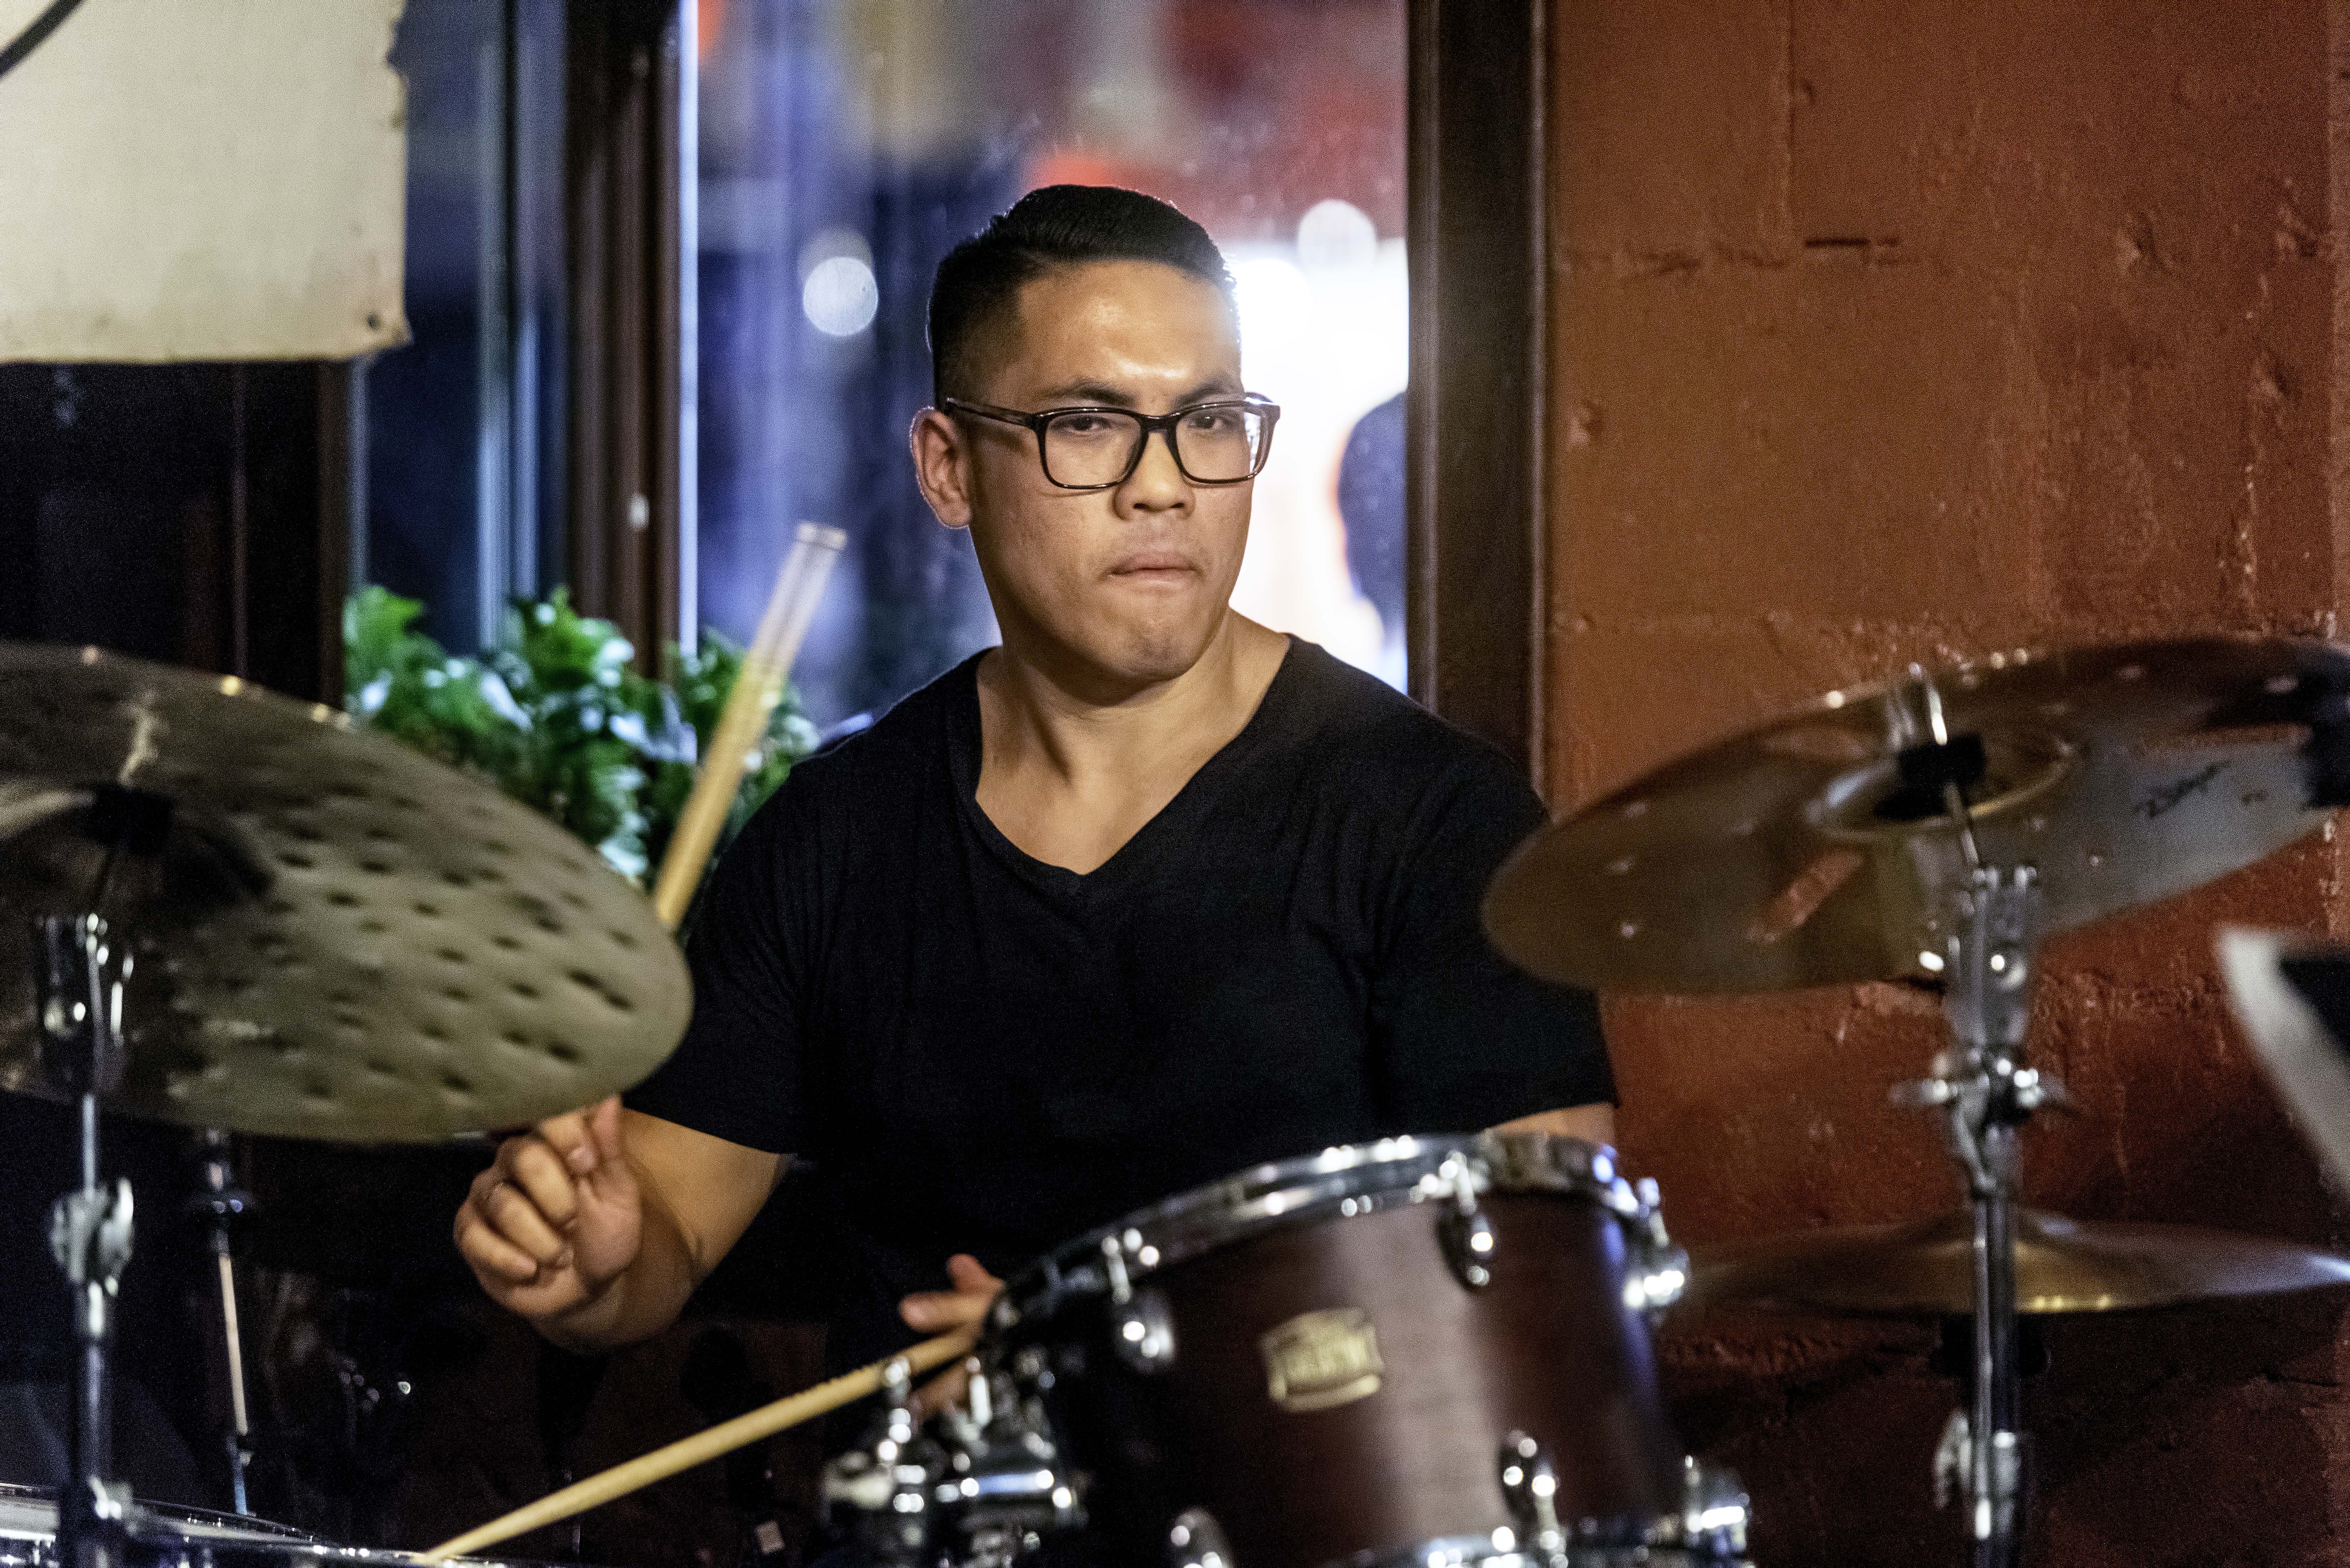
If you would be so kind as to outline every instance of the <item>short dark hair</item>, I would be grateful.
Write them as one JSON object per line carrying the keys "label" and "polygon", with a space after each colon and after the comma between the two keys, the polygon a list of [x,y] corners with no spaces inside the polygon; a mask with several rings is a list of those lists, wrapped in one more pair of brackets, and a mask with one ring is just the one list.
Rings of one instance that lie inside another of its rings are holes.
{"label": "short dark hair", "polygon": [[952,388],[972,390],[971,348],[984,326],[1011,308],[1022,286],[1054,268],[1113,259],[1161,263],[1213,285],[1232,306],[1234,286],[1222,253],[1204,229],[1169,202],[1119,187],[1064,184],[1035,189],[993,220],[983,232],[959,244],[939,265],[929,306],[929,338],[933,362],[934,398],[945,398]]}

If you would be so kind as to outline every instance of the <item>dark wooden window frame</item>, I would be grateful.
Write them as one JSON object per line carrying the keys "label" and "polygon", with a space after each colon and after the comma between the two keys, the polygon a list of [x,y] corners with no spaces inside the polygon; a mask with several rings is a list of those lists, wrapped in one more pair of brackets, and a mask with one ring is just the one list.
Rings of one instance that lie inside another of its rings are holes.
{"label": "dark wooden window frame", "polygon": [[663,643],[681,639],[688,591],[690,498],[682,493],[689,464],[682,448],[685,353],[683,304],[683,106],[689,87],[691,0],[574,0],[567,9],[566,202],[568,306],[568,527],[565,554],[573,600],[582,610],[614,620],[650,669]]}
{"label": "dark wooden window frame", "polygon": [[1411,362],[1407,404],[1408,627],[1411,692],[1425,704],[1523,760],[1540,788],[1544,748],[1544,439],[1547,352],[1545,280],[1547,0],[1411,0],[1409,26],[1408,188]]}

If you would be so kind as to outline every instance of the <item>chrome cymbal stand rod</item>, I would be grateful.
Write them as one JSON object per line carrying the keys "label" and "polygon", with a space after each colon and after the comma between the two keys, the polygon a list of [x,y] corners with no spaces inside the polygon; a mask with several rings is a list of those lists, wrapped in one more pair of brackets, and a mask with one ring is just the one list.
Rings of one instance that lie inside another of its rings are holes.
{"label": "chrome cymbal stand rod", "polygon": [[2019,1180],[2018,1131],[2054,1090],[2021,1062],[2030,1008],[2032,919],[2039,890],[2033,868],[1985,867],[1974,870],[1952,948],[1946,1010],[1960,1050],[1954,1071],[1938,1079],[1950,1141],[1965,1174],[1972,1214],[1973,1387],[1964,1441],[1969,1522],[1977,1568],[2015,1568],[2021,1559],[2022,1439],[2020,1432],[2014,1243]]}
{"label": "chrome cymbal stand rod", "polygon": [[[2062,1101],[2062,1086],[2024,1065],[2040,888],[2035,868],[1986,864],[1965,792],[1982,778],[1986,762],[1980,736],[1951,733],[1940,692],[1921,667],[1911,666],[1909,687],[1897,694],[1887,714],[1904,779],[1939,794],[1947,821],[1956,834],[1961,864],[1946,899],[1952,917],[1944,953],[1927,955],[1943,976],[1945,1013],[1956,1047],[1937,1061],[1935,1076],[1900,1091],[1903,1100],[1944,1110],[1948,1142],[1966,1180],[1971,1213],[1972,1385],[1970,1407],[1953,1414],[1936,1463],[1938,1502],[1956,1478],[1964,1483],[1974,1568],[2018,1568],[2021,1559],[2023,1441],[2020,1428],[2015,1246],[2021,1127],[2040,1106]],[[1911,713],[1905,700],[1914,691],[1919,711]]]}
{"label": "chrome cymbal stand rod", "polygon": [[69,1405],[68,1480],[59,1502],[59,1542],[61,1568],[120,1568],[124,1560],[124,1528],[130,1506],[128,1489],[111,1479],[111,1350],[120,1280],[131,1251],[132,1201],[129,1182],[119,1179],[110,1189],[99,1183],[99,1099],[120,1085],[125,1061],[120,1033],[123,983],[132,966],[130,953],[111,939],[106,920],[92,915],[43,917],[36,920],[36,990],[42,1064],[52,1087],[78,1100],[81,1186],[57,1200],[52,1211],[52,1248],[73,1292],[77,1381]]}
{"label": "chrome cymbal stand rod", "polygon": [[209,1128],[199,1135],[203,1186],[187,1206],[203,1220],[217,1273],[230,1423],[224,1438],[234,1512],[250,1516],[247,1477],[254,1455],[236,1285],[234,1229],[251,1211],[251,1197],[236,1183],[228,1134]]}

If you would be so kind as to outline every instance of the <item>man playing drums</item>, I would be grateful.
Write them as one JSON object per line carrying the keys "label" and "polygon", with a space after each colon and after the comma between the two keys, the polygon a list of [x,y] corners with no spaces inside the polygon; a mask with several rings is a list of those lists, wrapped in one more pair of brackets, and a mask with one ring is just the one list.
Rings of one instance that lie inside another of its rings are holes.
{"label": "man playing drums", "polygon": [[910,431],[919,483],[941,524],[971,530],[1003,641],[904,701],[869,730],[796,768],[716,868],[690,940],[696,1012],[676,1054],[633,1093],[507,1140],[455,1218],[455,1241],[489,1293],[563,1346],[600,1351],[661,1330],[762,1208],[790,1156],[810,1158],[837,1243],[829,1361],[854,1366],[981,1317],[1003,1272],[1091,1225],[1254,1163],[1391,1134],[1512,1127],[1608,1140],[1613,1085],[1591,998],[1518,973],[1492,950],[1478,923],[1481,891],[1505,853],[1543,819],[1538,800],[1503,758],[1318,649],[1257,625],[1228,607],[1277,410],[1244,391],[1231,278],[1207,233],[1168,205],[1123,190],[1065,186],[1034,192],[943,262],[930,306],[937,397]]}

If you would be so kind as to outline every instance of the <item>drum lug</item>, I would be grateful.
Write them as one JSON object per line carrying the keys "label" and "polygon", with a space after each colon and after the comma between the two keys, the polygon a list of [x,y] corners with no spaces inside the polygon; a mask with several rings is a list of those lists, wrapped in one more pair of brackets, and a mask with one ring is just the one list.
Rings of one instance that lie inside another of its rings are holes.
{"label": "drum lug", "polygon": [[1104,1239],[1101,1244],[1104,1262],[1104,1272],[1111,1303],[1122,1307],[1132,1300],[1134,1293],[1125,1261],[1125,1251],[1118,1237],[1111,1236]]}
{"label": "drum lug", "polygon": [[1523,1431],[1513,1431],[1502,1441],[1498,1457],[1499,1480],[1506,1505],[1516,1527],[1519,1551],[1534,1554],[1563,1552],[1568,1539],[1559,1519],[1556,1503],[1557,1478],[1554,1462],[1545,1446]]}
{"label": "drum lug", "polygon": [[1482,1170],[1455,1154],[1445,1158],[1424,1189],[1430,1197],[1450,1204],[1439,1213],[1436,1224],[1440,1250],[1450,1269],[1466,1289],[1481,1290],[1490,1283],[1498,1244],[1497,1233],[1478,1203],[1478,1194],[1484,1183]]}
{"label": "drum lug", "polygon": [[1659,1190],[1653,1178],[1642,1178],[1637,1187],[1637,1205],[1627,1217],[1629,1245],[1624,1292],[1626,1307],[1647,1315],[1652,1322],[1683,1295],[1689,1282],[1687,1252],[1670,1241],[1662,1215]]}
{"label": "drum lug", "polygon": [[1113,1343],[1121,1360],[1137,1371],[1151,1376],[1165,1370],[1175,1359],[1176,1346],[1172,1315],[1163,1296],[1155,1289],[1144,1287],[1111,1311]]}
{"label": "drum lug", "polygon": [[1218,1521],[1205,1509],[1187,1509],[1170,1524],[1165,1552],[1165,1568],[1235,1568],[1232,1555]]}
{"label": "drum lug", "polygon": [[1684,1535],[1687,1545],[1734,1557],[1742,1557],[1747,1548],[1750,1498],[1737,1476],[1728,1469],[1707,1466],[1691,1457],[1685,1461],[1687,1479],[1684,1510]]}
{"label": "drum lug", "polygon": [[1439,1240],[1447,1264],[1464,1288],[1480,1291],[1492,1282],[1492,1264],[1497,1253],[1498,1237],[1490,1219],[1477,1205],[1475,1196],[1463,1186],[1459,1207],[1440,1213],[1437,1222]]}

